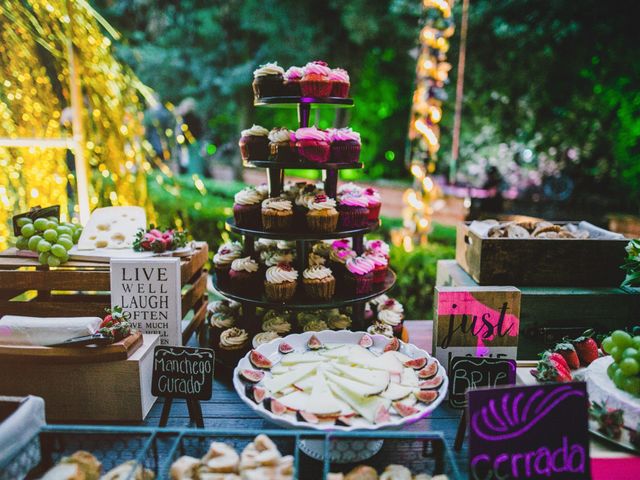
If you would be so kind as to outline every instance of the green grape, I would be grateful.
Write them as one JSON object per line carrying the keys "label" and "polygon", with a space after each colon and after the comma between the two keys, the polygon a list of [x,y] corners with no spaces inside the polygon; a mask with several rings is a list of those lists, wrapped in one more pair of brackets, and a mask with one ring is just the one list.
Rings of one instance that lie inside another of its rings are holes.
{"label": "green grape", "polygon": [[37,247],[37,251],[40,252],[46,252],[50,251],[51,247],[51,243],[43,239],[38,243]]}
{"label": "green grape", "polygon": [[82,228],[78,228],[73,234],[73,239],[74,243],[77,243],[82,233]]}
{"label": "green grape", "polygon": [[622,370],[618,369],[615,373],[613,379],[614,384],[619,388],[622,389],[624,385],[624,383],[627,377],[626,377],[622,371]]}
{"label": "green grape", "polygon": [[633,377],[626,378],[623,385],[623,389],[629,393],[635,396],[640,396],[640,377],[637,376]]}
{"label": "green grape", "polygon": [[56,229],[56,230],[59,235],[66,234],[70,236],[74,235],[73,234],[73,230],[71,228],[63,226],[58,226]]}
{"label": "green grape", "polygon": [[76,225],[72,223],[68,222],[64,222],[60,225],[68,228],[75,229]]}
{"label": "green grape", "polygon": [[606,353],[610,353],[612,349],[615,345],[611,337],[609,336],[602,340],[602,348]]}
{"label": "green grape", "polygon": [[55,255],[60,261],[61,264],[66,263],[69,259],[69,255],[65,250],[64,255],[60,256]]}
{"label": "green grape", "polygon": [[56,230],[58,228],[58,224],[57,222],[49,221],[48,220],[46,229],[52,229]]}
{"label": "green grape", "polygon": [[42,239],[42,237],[38,235],[34,235],[28,239],[28,249],[35,252],[39,243]]}
{"label": "green grape", "polygon": [[50,255],[47,260],[48,265],[51,267],[58,267],[61,263],[60,259],[55,256],[51,255]]}
{"label": "green grape", "polygon": [[620,362],[622,359],[622,355],[623,351],[620,347],[616,346],[614,346],[611,350],[610,354],[613,358],[615,362]]}
{"label": "green grape", "polygon": [[22,227],[27,224],[31,224],[32,222],[32,220],[28,217],[22,217],[16,220],[16,222],[17,226],[21,228]]}
{"label": "green grape", "polygon": [[623,351],[622,356],[623,359],[628,358],[636,358],[640,352],[636,349],[632,347],[628,347],[630,348],[627,348]]}
{"label": "green grape", "polygon": [[617,366],[619,365],[614,362],[612,362],[607,368],[607,373],[609,378],[612,379],[613,379],[615,373],[618,369],[619,367]]}
{"label": "green grape", "polygon": [[43,231],[47,229],[48,221],[46,218],[37,218],[33,223],[35,229],[39,231]]}
{"label": "green grape", "polygon": [[637,361],[633,358],[624,358],[620,363],[619,367],[622,372],[628,377],[637,375],[640,371],[640,366]]}
{"label": "green grape", "polygon": [[21,235],[27,238],[28,238],[34,235],[36,230],[33,224],[29,223],[21,227],[20,231]]}
{"label": "green grape", "polygon": [[631,346],[632,342],[632,338],[627,332],[620,330],[615,330],[611,335],[613,342],[623,350]]}
{"label": "green grape", "polygon": [[59,219],[58,218],[54,216],[49,216],[51,217],[47,217],[47,219],[48,221],[56,223],[56,224],[59,223]]}
{"label": "green grape", "polygon": [[637,349],[640,350],[640,335],[637,335],[632,338],[632,346]]}
{"label": "green grape", "polygon": [[69,238],[65,236],[58,238],[57,243],[63,246],[68,252],[69,249],[70,251],[73,246],[73,241]]}
{"label": "green grape", "polygon": [[52,245],[50,250],[53,255],[59,258],[64,257],[67,253],[67,252],[64,246],[56,243],[56,244]]}
{"label": "green grape", "polygon": [[16,239],[16,247],[20,250],[27,250],[28,248],[28,240],[26,237],[19,235]]}
{"label": "green grape", "polygon": [[39,263],[43,265],[47,265],[48,263],[48,259],[50,255],[50,253],[48,252],[41,252],[38,257]]}
{"label": "green grape", "polygon": [[55,243],[58,237],[58,233],[53,229],[46,229],[43,234],[43,238],[48,241],[53,243],[54,241]]}

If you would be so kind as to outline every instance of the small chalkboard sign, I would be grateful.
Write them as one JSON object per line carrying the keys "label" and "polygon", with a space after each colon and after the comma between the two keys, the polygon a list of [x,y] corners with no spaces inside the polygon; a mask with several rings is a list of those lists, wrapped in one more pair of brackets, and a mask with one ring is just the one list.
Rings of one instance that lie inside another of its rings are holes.
{"label": "small chalkboard sign", "polygon": [[152,380],[152,394],[159,397],[163,397],[165,401],[160,421],[160,426],[166,426],[173,399],[178,398],[186,399],[191,420],[195,422],[198,427],[204,427],[199,400],[208,400],[212,397],[214,368],[214,353],[213,349],[172,346],[155,346]]}
{"label": "small chalkboard sign", "polygon": [[499,478],[504,479],[591,479],[589,451],[587,399],[585,383],[574,382],[516,387],[503,387],[468,390],[469,424],[469,479]]}
{"label": "small chalkboard sign", "polygon": [[452,407],[457,408],[463,408],[467,406],[466,397],[467,389],[485,387],[494,387],[502,385],[511,385],[515,384],[516,374],[516,364],[515,360],[498,358],[463,356],[452,358],[448,374],[449,378],[449,402]]}

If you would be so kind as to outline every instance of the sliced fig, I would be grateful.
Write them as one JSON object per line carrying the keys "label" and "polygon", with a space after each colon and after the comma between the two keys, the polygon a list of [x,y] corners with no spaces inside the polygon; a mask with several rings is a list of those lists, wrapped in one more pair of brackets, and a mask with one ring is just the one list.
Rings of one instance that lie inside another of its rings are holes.
{"label": "sliced fig", "polygon": [[273,365],[271,361],[267,357],[260,353],[256,350],[252,350],[249,356],[249,360],[254,367],[261,369],[270,369]]}
{"label": "sliced fig", "polygon": [[263,404],[267,410],[279,416],[284,414],[287,410],[287,407],[276,399],[272,397],[264,398]]}
{"label": "sliced fig", "polygon": [[419,390],[421,391],[415,392],[415,396],[417,400],[421,402],[426,404],[430,404],[438,398],[439,394],[436,390]]}
{"label": "sliced fig", "polygon": [[296,417],[298,421],[305,422],[312,424],[316,424],[319,423],[319,419],[316,415],[312,413],[299,410],[299,411],[296,412]]}
{"label": "sliced fig", "polygon": [[377,411],[375,416],[374,419],[374,423],[377,424],[388,422],[392,419],[389,412],[387,408],[382,405],[381,405]]}
{"label": "sliced fig", "polygon": [[419,370],[425,367],[427,364],[428,359],[425,357],[419,357],[414,359],[404,362],[404,366],[408,368],[412,368],[416,370]]}
{"label": "sliced fig", "polygon": [[432,378],[424,381],[419,384],[419,388],[422,390],[435,390],[439,388],[442,384],[443,382],[443,377],[441,376],[436,376]]}
{"label": "sliced fig", "polygon": [[352,421],[351,417],[345,416],[339,416],[335,421],[335,425],[338,426],[350,427],[352,425]]}
{"label": "sliced fig", "polygon": [[429,379],[433,377],[437,374],[438,370],[438,363],[435,361],[433,361],[430,363],[425,367],[418,371],[418,376],[421,380],[425,380]]}
{"label": "sliced fig", "polygon": [[239,374],[242,379],[252,383],[258,383],[264,378],[265,374],[263,371],[259,371],[250,369],[244,369],[239,372]]}
{"label": "sliced fig", "polygon": [[287,354],[293,352],[294,350],[293,346],[285,342],[283,342],[279,344],[278,349],[281,354]]}
{"label": "sliced fig", "polygon": [[360,347],[367,348],[367,349],[373,346],[373,340],[371,336],[367,334],[364,334],[361,338],[358,343]]}
{"label": "sliced fig", "polygon": [[419,409],[416,408],[398,401],[392,403],[393,407],[400,416],[405,417],[415,414],[419,412]]}
{"label": "sliced fig", "polygon": [[394,336],[384,348],[384,352],[391,351],[398,351],[400,348],[400,342],[398,338],[395,337]]}
{"label": "sliced fig", "polygon": [[247,397],[254,401],[255,403],[260,404],[264,399],[266,395],[266,389],[255,385],[247,384],[245,387],[245,392]]}
{"label": "sliced fig", "polygon": [[322,348],[323,346],[322,342],[319,339],[316,335],[311,335],[307,343],[307,347],[312,350],[317,350]]}

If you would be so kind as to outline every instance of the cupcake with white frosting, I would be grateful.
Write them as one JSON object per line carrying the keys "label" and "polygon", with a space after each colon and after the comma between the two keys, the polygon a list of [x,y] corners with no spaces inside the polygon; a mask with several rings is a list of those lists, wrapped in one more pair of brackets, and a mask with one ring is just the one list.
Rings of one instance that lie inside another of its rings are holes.
{"label": "cupcake with white frosting", "polygon": [[285,71],[277,62],[273,62],[262,65],[253,72],[254,79],[252,83],[253,92],[256,99],[267,97],[281,96],[285,94],[284,81],[284,77]]}
{"label": "cupcake with white frosting", "polygon": [[404,311],[403,305],[393,298],[389,298],[383,303],[379,304],[378,308],[377,317],[378,322],[383,323],[390,326],[393,330],[394,335],[400,337],[403,329]]}
{"label": "cupcake with white frosting", "polygon": [[310,298],[318,300],[328,300],[332,298],[335,292],[336,281],[330,269],[322,265],[313,265],[303,271],[303,285],[306,293]]}
{"label": "cupcake with white frosting", "polygon": [[259,267],[257,262],[250,257],[237,258],[232,263],[229,273],[231,290],[237,293],[244,293],[255,294],[261,290],[261,283],[259,280]]}
{"label": "cupcake with white frosting", "polygon": [[213,258],[214,270],[216,274],[217,286],[224,288],[228,288],[229,284],[229,274],[231,263],[242,255],[242,245],[238,242],[228,242],[221,245]]}
{"label": "cupcake with white frosting", "polygon": [[255,349],[260,345],[271,341],[275,339],[281,338],[277,333],[272,331],[262,332],[258,333],[253,337],[252,344]]}
{"label": "cupcake with white frosting", "polygon": [[262,202],[261,212],[262,222],[265,230],[281,232],[291,230],[293,223],[293,207],[291,201],[288,200],[282,197],[275,197],[273,198],[268,198]]}
{"label": "cupcake with white frosting", "polygon": [[218,345],[217,354],[223,361],[231,366],[236,364],[249,348],[249,335],[246,330],[235,327],[225,330],[221,333]]}
{"label": "cupcake with white frosting", "polygon": [[261,204],[265,197],[254,187],[246,187],[234,196],[234,201],[233,212],[236,225],[243,228],[261,228]]}
{"label": "cupcake with white frosting", "polygon": [[286,162],[290,162],[298,160],[295,144],[292,140],[292,134],[293,132],[285,128],[274,128],[268,133],[269,146],[271,157],[277,161]]}
{"label": "cupcake with white frosting", "polygon": [[278,312],[274,310],[270,310],[263,318],[262,329],[265,332],[274,332],[282,336],[286,335],[292,331],[292,325],[289,316],[282,312]]}
{"label": "cupcake with white frosting", "polygon": [[297,286],[298,272],[287,264],[280,264],[268,268],[266,272],[265,280],[264,284],[266,297],[272,301],[286,301],[294,296]]}
{"label": "cupcake with white frosting", "polygon": [[269,141],[268,137],[269,131],[265,128],[255,124],[250,128],[242,131],[239,145],[243,161],[267,160],[269,155]]}
{"label": "cupcake with white frosting", "polygon": [[375,322],[367,328],[367,333],[375,335],[383,335],[387,337],[392,337],[394,336],[392,327],[391,326],[381,322]]}

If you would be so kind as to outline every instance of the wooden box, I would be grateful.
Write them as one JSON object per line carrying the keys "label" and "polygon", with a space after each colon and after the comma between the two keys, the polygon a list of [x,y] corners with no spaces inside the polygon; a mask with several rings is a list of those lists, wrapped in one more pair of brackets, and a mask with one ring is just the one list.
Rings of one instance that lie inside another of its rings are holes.
{"label": "wooden box", "polygon": [[[55,316],[104,316],[106,308],[111,307],[110,294],[110,279],[109,264],[89,261],[70,261],[55,269],[40,265],[36,259],[21,257],[16,257],[16,248],[11,248],[0,253],[0,317],[8,314],[50,317]],[[189,338],[204,325],[207,305],[207,285],[208,271],[204,268],[208,258],[208,247],[206,243],[198,242],[194,254],[181,260],[182,308],[183,319],[189,319],[183,327],[183,343],[187,343]]]}
{"label": "wooden box", "polygon": [[[565,336],[577,336],[591,327],[602,334],[616,328],[625,328],[636,324],[640,310],[640,290],[616,287],[518,287],[521,292],[520,315],[520,331],[518,351],[518,359],[535,359],[540,352],[559,341]],[[437,266],[436,286],[477,287],[478,283],[458,265],[455,260],[439,260]]]}
{"label": "wooden box", "polygon": [[456,259],[462,268],[480,285],[541,286],[545,287],[558,286],[580,287],[585,286],[619,286],[624,279],[624,273],[620,268],[626,257],[625,247],[629,241],[625,239],[536,239],[495,238],[481,237],[469,229],[469,223],[460,223],[457,228]]}
{"label": "wooden box", "polygon": [[142,345],[126,360],[109,362],[61,364],[41,362],[24,362],[16,363],[6,362],[0,370],[0,394],[17,396],[34,395],[44,398],[46,418],[48,422],[63,422],[67,423],[84,422],[138,422],[144,420],[156,399],[151,393],[151,381],[153,362],[153,351],[159,340],[159,335],[144,335]]}

